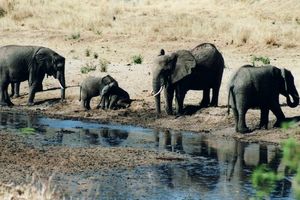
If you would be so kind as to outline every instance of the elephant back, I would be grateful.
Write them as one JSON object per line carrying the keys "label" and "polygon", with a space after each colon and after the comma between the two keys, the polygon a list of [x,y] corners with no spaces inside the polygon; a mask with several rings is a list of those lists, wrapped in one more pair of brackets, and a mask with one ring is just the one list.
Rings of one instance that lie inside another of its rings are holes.
{"label": "elephant back", "polygon": [[221,54],[213,44],[208,43],[204,43],[202,44],[201,44],[192,49],[191,52],[195,58],[196,60],[197,67],[203,67],[207,68],[214,69],[217,71],[224,68],[224,63],[223,58]]}

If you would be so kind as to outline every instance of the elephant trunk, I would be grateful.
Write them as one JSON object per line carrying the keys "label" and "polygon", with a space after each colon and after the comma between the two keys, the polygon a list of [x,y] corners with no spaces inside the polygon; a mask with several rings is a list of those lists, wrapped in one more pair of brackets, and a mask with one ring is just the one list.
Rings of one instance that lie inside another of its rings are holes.
{"label": "elephant trunk", "polygon": [[156,94],[155,99],[156,112],[159,114],[160,112],[161,114],[161,106],[160,93],[158,93],[161,87],[160,78],[160,73],[155,73],[153,76],[152,86],[153,88],[153,94]]}
{"label": "elephant trunk", "polygon": [[59,81],[59,82],[61,89],[61,98],[62,100],[65,99],[65,87],[66,89],[65,78],[64,71],[57,71],[57,78]]}
{"label": "elephant trunk", "polygon": [[[288,93],[286,97],[287,99],[287,105],[292,108],[293,108],[299,105],[299,96],[297,91],[295,89],[294,93],[289,95]],[[291,101],[290,96],[291,95],[293,99],[293,102]]]}

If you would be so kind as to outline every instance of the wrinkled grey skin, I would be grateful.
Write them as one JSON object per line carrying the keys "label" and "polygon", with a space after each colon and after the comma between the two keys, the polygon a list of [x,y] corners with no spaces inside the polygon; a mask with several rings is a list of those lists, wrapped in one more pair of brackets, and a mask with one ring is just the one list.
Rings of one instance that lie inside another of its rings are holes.
{"label": "wrinkled grey skin", "polygon": [[[164,55],[164,50],[161,50],[161,54],[156,61],[156,66],[153,71],[153,81],[152,79],[153,93],[156,94],[163,85],[166,102],[166,106],[165,109],[167,114],[173,114],[172,103],[175,91],[176,109],[176,114],[183,114],[183,104],[185,96],[188,90],[203,90],[203,98],[200,104],[202,107],[213,106],[218,106],[218,98],[224,67],[224,61],[221,54],[213,44],[205,43],[199,45],[190,51],[184,50],[180,50],[168,55]],[[155,98],[157,114],[161,112],[160,101],[160,95],[158,94]],[[210,89],[212,89],[212,99],[210,102]]]}
{"label": "wrinkled grey skin", "polygon": [[101,104],[104,105],[103,109],[114,109],[127,108],[130,106],[131,102],[131,100],[129,94],[123,89],[117,86],[111,84],[104,87],[101,94]]}
{"label": "wrinkled grey skin", "polygon": [[46,74],[49,76],[54,76],[54,78],[58,79],[60,84],[62,88],[61,98],[64,99],[65,90],[66,86],[65,81],[65,75],[64,71],[65,67],[65,58],[61,56],[49,48],[37,46],[24,46],[11,45],[7,46],[0,47],[0,105],[5,106],[11,106],[13,105],[8,94],[8,85],[11,83],[19,83],[28,80],[29,84],[29,92],[28,105],[33,105],[34,101],[35,93],[41,88],[42,82]]}
{"label": "wrinkled grey skin", "polygon": [[[267,129],[268,125],[268,121],[269,109],[273,112],[277,119],[277,120],[273,127],[279,127],[281,123],[285,118],[285,117],[280,107],[279,100],[279,94],[280,94],[286,97],[288,106],[293,108],[299,104],[299,96],[294,83],[294,79],[292,73],[286,69],[282,69],[272,66],[254,67],[250,65],[247,65],[240,68],[233,77],[229,86],[228,102],[232,109],[234,114],[236,125],[236,131],[242,133],[250,132],[250,129],[246,126],[245,117],[247,110],[254,107],[259,107],[261,111],[260,123],[257,128],[261,128],[263,127]],[[290,96],[294,99],[292,103]]]}
{"label": "wrinkled grey skin", "polygon": [[[112,77],[109,75],[108,75],[104,77],[94,77],[90,76],[85,79],[81,84],[80,89],[80,97],[79,101],[83,101],[81,103],[83,108],[84,108],[87,110],[91,109],[90,104],[91,97],[100,96],[102,91],[104,87],[110,84],[116,86],[118,86],[118,82]],[[102,103],[101,100],[97,106],[97,110],[98,109],[103,106],[99,105]]]}

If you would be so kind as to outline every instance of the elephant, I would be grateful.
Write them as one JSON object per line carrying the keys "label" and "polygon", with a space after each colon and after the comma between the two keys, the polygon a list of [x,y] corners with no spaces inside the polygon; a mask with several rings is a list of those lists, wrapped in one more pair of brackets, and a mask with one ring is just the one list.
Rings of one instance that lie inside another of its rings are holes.
{"label": "elephant", "polygon": [[[236,127],[236,132],[245,133],[251,132],[249,128],[246,126],[245,117],[246,113],[249,108],[257,107],[261,110],[260,122],[258,126],[259,129],[263,128],[268,129],[268,119],[269,109],[273,112],[277,119],[273,127],[279,127],[284,120],[285,116],[282,111],[279,102],[279,94],[285,96],[287,101],[287,106],[294,108],[299,104],[299,96],[294,83],[294,78],[291,72],[285,69],[280,69],[274,66],[268,65],[260,67],[255,67],[251,65],[245,65],[238,69],[230,82],[228,97],[228,112],[230,111],[229,106],[232,108],[235,119]],[[292,103],[290,96],[294,99]]]}
{"label": "elephant", "polygon": [[129,94],[123,89],[113,84],[108,84],[110,85],[105,86],[102,91],[101,94],[101,99],[100,103],[104,106],[101,108],[106,109],[104,108],[111,109],[128,108],[130,105],[132,100],[130,98]]}
{"label": "elephant", "polygon": [[65,90],[66,86],[65,81],[65,58],[60,55],[54,51],[48,48],[40,46],[27,46],[10,45],[6,46],[0,47],[0,86],[1,84],[0,93],[0,106],[11,106],[14,104],[10,101],[10,97],[8,94],[8,85],[11,83],[19,83],[28,80],[29,84],[29,94],[28,101],[27,105],[34,105],[34,98],[37,91],[41,89],[42,82],[46,74],[50,76],[54,76],[54,78],[58,79],[61,87],[61,99],[63,100],[65,97]]}
{"label": "elephant", "polygon": [[[160,99],[160,94],[164,88],[164,91],[166,103],[165,110],[168,115],[173,115],[172,103],[175,91],[176,109],[176,114],[183,114],[183,104],[185,96],[188,90],[203,90],[203,98],[200,104],[201,107],[214,106],[218,106],[218,98],[224,67],[224,60],[222,55],[214,45],[209,43],[203,43],[190,50],[180,50],[165,56],[163,48],[155,63],[155,67],[153,71],[153,81],[152,79],[153,93],[155,98],[156,112],[161,114]],[[212,89],[212,99],[210,102],[210,89]]]}
{"label": "elephant", "polygon": [[[81,104],[84,109],[89,110],[91,109],[90,104],[91,97],[100,96],[102,91],[105,86],[109,85],[118,87],[118,83],[114,78],[109,75],[107,75],[103,77],[96,77],[90,76],[83,80],[83,81],[80,86],[80,96],[79,101],[83,100],[82,101]],[[97,106],[97,109],[100,109],[101,100]]]}

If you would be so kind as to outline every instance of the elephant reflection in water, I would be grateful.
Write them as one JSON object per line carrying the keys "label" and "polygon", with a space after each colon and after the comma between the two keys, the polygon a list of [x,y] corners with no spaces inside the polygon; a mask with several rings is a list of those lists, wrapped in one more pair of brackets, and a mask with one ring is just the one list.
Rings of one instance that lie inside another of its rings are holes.
{"label": "elephant reflection in water", "polygon": [[124,131],[113,129],[104,128],[100,130],[100,136],[102,137],[102,141],[103,141],[110,146],[119,146],[122,142],[128,138],[129,133],[126,131]]}
{"label": "elephant reflection in water", "polygon": [[7,126],[11,128],[19,128],[21,125],[21,128],[33,128],[36,123],[37,125],[37,119],[36,115],[30,113],[22,115],[19,115],[21,114],[15,112],[9,113],[2,113],[1,111],[0,116],[0,122],[2,126]]}

